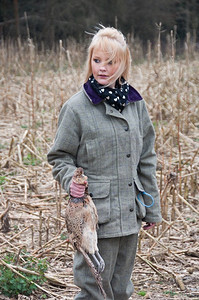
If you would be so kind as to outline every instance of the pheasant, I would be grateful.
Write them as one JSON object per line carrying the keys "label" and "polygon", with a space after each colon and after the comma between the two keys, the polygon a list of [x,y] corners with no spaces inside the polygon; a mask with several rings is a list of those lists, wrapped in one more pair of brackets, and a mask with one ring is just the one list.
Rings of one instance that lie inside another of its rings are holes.
{"label": "pheasant", "polygon": [[96,208],[91,196],[88,195],[87,178],[84,174],[82,168],[77,168],[74,173],[73,177],[73,181],[78,184],[85,185],[85,193],[83,197],[79,198],[75,198],[70,196],[68,204],[66,210],[66,226],[69,236],[69,240],[75,250],[77,250],[81,252],[92,273],[101,292],[105,300],[106,298],[106,294],[103,288],[102,282],[102,278],[100,274],[104,269],[105,265],[104,261],[99,252],[97,245],[97,231],[98,217]]}

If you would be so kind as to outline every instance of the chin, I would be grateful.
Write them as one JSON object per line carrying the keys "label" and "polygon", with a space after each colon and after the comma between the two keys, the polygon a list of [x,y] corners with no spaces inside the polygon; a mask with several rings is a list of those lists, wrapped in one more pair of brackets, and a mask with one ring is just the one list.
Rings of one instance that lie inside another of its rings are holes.
{"label": "chin", "polygon": [[109,84],[110,83],[106,80],[100,80],[99,78],[98,83],[101,85],[108,86]]}

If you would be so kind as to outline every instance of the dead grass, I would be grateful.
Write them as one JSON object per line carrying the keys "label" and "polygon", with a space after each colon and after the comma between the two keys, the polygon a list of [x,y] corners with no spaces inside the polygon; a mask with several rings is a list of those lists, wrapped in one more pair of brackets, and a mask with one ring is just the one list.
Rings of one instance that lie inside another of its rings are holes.
{"label": "dead grass", "polygon": [[[51,169],[46,160],[46,154],[53,140],[56,129],[58,113],[63,103],[73,94],[79,90],[83,78],[81,62],[78,55],[78,49],[67,51],[60,44],[57,52],[38,54],[31,42],[25,46],[20,45],[17,52],[14,46],[7,48],[4,44],[0,49],[1,72],[0,81],[0,192],[1,196],[0,209],[1,228],[0,235],[0,259],[8,252],[20,254],[22,249],[26,249],[31,256],[47,258],[49,262],[49,269],[46,275],[47,281],[43,287],[45,292],[39,289],[36,294],[28,298],[19,295],[18,299],[42,299],[42,295],[46,294],[46,299],[72,299],[78,289],[73,285],[72,266],[73,251],[67,240],[67,234],[64,222],[64,212],[66,204],[66,193],[52,180]],[[199,273],[198,260],[199,207],[198,186],[199,162],[199,108],[198,104],[199,88],[199,60],[195,53],[195,58],[177,61],[170,60],[155,62],[149,61],[137,66],[133,66],[130,82],[142,95],[145,99],[156,131],[156,150],[158,157],[157,177],[161,195],[163,222],[155,230],[147,232],[141,231],[140,236],[138,253],[133,274],[135,289],[134,299],[140,299],[144,296],[136,294],[144,290],[147,299],[199,299],[198,278]],[[6,298],[0,295],[0,300]]]}

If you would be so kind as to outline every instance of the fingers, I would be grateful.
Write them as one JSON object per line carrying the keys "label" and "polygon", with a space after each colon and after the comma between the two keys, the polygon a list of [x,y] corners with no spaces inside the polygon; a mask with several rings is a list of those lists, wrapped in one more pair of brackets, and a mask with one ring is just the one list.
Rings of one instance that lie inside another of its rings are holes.
{"label": "fingers", "polygon": [[73,181],[72,180],[70,187],[70,192],[71,196],[75,197],[76,198],[80,198],[84,196],[86,185],[76,183]]}
{"label": "fingers", "polygon": [[155,225],[155,223],[151,223],[147,222],[146,225],[143,226],[144,231],[145,230],[148,230],[154,227]]}

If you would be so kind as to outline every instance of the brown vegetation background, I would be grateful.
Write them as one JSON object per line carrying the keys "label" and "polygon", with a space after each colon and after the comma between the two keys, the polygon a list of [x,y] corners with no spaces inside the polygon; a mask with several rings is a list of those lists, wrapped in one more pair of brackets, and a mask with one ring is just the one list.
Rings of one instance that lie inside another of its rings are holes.
{"label": "brown vegetation background", "polygon": [[[58,114],[62,105],[69,97],[80,89],[83,81],[83,65],[85,58],[85,45],[72,42],[66,49],[61,42],[52,50],[38,50],[30,38],[27,43],[2,42],[0,46],[0,209],[1,228],[0,233],[0,265],[7,253],[13,253],[19,256],[24,248],[32,258],[47,258],[49,266],[45,275],[47,280],[31,297],[19,296],[15,299],[72,299],[78,289],[73,285],[72,265],[73,251],[68,242],[64,219],[64,213],[67,202],[67,195],[52,178],[51,169],[46,160],[46,154],[52,143],[56,130]],[[134,299],[199,299],[199,224],[199,198],[198,193],[199,153],[199,56],[193,43],[187,38],[182,58],[177,60],[175,54],[175,44],[171,35],[167,45],[167,51],[163,57],[161,50],[161,28],[159,28],[159,38],[153,50],[148,43],[147,58],[143,54],[141,45],[130,39],[130,47],[133,58],[130,82],[141,93],[145,100],[156,131],[156,150],[158,158],[157,175],[161,198],[163,222],[154,229],[147,232],[140,230],[139,244],[134,271],[132,275],[135,287]],[[11,266],[14,273],[20,265]],[[142,57],[142,64],[134,64]],[[0,299],[8,299],[1,294]]]}
{"label": "brown vegetation background", "polygon": [[162,47],[166,52],[165,48],[168,36],[173,29],[176,39],[176,47],[178,54],[183,52],[184,43],[189,32],[193,42],[198,44],[199,40],[199,0],[193,0],[114,0],[51,0],[45,1],[29,0],[0,0],[0,38],[4,40],[19,38],[26,41],[28,37],[32,39],[37,46],[41,48],[45,47],[52,48],[62,39],[64,46],[69,46],[71,39],[80,42],[88,38],[84,31],[91,32],[95,31],[95,26],[101,23],[105,26],[114,26],[121,30],[126,36],[129,35],[140,42],[144,51],[146,52],[148,40],[154,45],[156,41],[158,32],[157,28],[157,24],[162,23]]}

